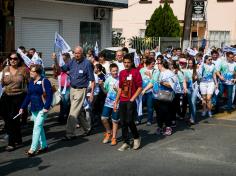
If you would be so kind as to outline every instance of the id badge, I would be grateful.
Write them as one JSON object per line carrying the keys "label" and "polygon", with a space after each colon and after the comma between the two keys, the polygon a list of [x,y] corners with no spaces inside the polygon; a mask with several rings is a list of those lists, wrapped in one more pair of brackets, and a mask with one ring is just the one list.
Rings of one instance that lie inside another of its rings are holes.
{"label": "id badge", "polygon": [[127,78],[128,81],[132,80],[132,75],[130,74]]}
{"label": "id badge", "polygon": [[83,74],[83,70],[79,70],[79,73],[82,74]]}

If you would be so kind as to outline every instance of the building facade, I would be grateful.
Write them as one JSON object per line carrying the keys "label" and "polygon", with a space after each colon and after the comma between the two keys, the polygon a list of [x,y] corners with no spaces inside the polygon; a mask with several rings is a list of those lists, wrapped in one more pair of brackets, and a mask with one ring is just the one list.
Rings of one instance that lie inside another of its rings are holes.
{"label": "building facade", "polygon": [[[9,17],[12,21],[12,30],[10,31],[4,28],[5,36],[8,31],[12,39],[8,47],[3,47],[6,52],[8,52],[12,49],[15,49],[20,46],[25,46],[27,49],[32,48],[36,48],[38,52],[41,52],[46,66],[50,66],[51,62],[50,56],[54,49],[54,40],[55,32],[60,33],[72,48],[79,44],[85,48],[93,47],[97,41],[99,48],[111,47],[112,35],[112,8],[126,8],[128,4],[128,0],[115,0],[111,1],[103,0],[88,1],[78,0],[15,0],[13,5],[14,12]],[[2,0],[2,4],[5,4],[7,0]],[[8,42],[5,39],[5,44]]]}
{"label": "building facade", "polygon": [[[200,40],[204,38],[212,41],[216,41],[216,44],[218,44],[226,41],[231,44],[236,43],[236,15],[234,14],[236,9],[236,0],[209,0],[204,2],[204,10],[205,12],[204,19],[202,20],[193,19],[192,24],[192,29],[191,37]],[[115,31],[122,32],[122,36],[127,39],[136,36],[144,37],[148,21],[151,17],[155,9],[159,7],[159,5],[164,3],[164,0],[129,0],[128,9],[118,9],[114,10],[113,15],[113,30]],[[181,26],[183,26],[184,22],[185,4],[186,0],[169,0],[170,5],[172,8],[174,13],[177,17],[179,21]]]}

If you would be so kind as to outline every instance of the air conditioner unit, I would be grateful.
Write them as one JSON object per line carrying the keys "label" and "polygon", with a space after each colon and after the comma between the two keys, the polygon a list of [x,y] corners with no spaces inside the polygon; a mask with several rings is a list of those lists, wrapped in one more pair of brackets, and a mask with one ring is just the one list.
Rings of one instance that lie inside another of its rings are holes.
{"label": "air conditioner unit", "polygon": [[94,19],[100,19],[100,20],[104,19],[108,19],[109,17],[108,11],[109,13],[108,9],[104,8],[94,8]]}

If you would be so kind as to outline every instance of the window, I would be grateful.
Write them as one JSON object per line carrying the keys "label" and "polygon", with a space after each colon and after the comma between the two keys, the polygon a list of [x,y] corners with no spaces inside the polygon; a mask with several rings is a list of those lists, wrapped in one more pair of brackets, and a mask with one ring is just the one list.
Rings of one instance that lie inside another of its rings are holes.
{"label": "window", "polygon": [[89,48],[93,48],[95,46],[96,42],[98,43],[98,47],[101,47],[101,24],[97,22],[80,22],[80,44],[86,51]]}
{"label": "window", "polygon": [[209,31],[209,42],[210,46],[222,47],[221,46],[223,45],[221,44],[228,43],[230,40],[230,32],[228,31]]}
{"label": "window", "polygon": [[139,36],[141,37],[145,37],[145,29],[139,29]]}
{"label": "window", "polygon": [[[173,3],[173,0],[167,0],[169,4],[170,3]],[[160,3],[164,3],[166,1],[164,0],[160,0]]]}
{"label": "window", "polygon": [[142,4],[151,4],[153,2],[150,0],[140,0],[139,3]]}
{"label": "window", "polygon": [[235,0],[217,0],[217,2],[233,2]]}

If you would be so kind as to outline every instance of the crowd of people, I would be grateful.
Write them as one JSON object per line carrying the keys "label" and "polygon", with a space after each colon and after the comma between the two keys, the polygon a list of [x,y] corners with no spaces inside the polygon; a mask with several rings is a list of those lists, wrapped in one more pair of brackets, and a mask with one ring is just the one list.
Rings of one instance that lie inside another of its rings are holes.
{"label": "crowd of people", "polygon": [[[141,144],[141,138],[136,126],[145,121],[148,127],[157,122],[156,134],[168,136],[172,135],[179,119],[185,120],[190,126],[198,123],[200,115],[196,111],[200,109],[202,117],[210,117],[224,108],[229,114],[234,110],[236,86],[236,54],[229,51],[225,53],[216,48],[208,52],[194,50],[182,52],[181,48],[177,48],[160,53],[158,46],[154,50],[147,49],[141,54],[130,54],[128,48],[116,51],[116,58],[111,61],[106,60],[106,56],[102,51],[97,57],[91,48],[85,55],[82,47],[76,46],[72,55],[68,53],[62,53],[63,65],[59,61],[59,57],[56,53],[52,54],[54,76],[58,81],[58,89],[61,95],[60,108],[58,119],[59,123],[66,124],[66,132],[63,140],[67,141],[77,139],[76,128],[80,126],[85,130],[83,136],[89,136],[96,126],[102,125],[104,129],[104,138],[100,140],[105,144],[109,143],[113,146],[118,144],[117,133],[120,126],[122,130],[122,139],[123,143],[117,150],[123,151],[131,147],[135,150],[139,149]],[[6,150],[12,151],[22,144],[21,126],[26,123],[29,113],[34,123],[31,148],[25,153],[30,156],[49,151],[43,126],[53,99],[53,89],[50,81],[46,78],[42,59],[35,57],[36,51],[33,47],[27,52],[23,46],[16,51],[11,52],[7,59],[1,61],[1,75],[2,95],[0,100],[1,106],[0,116],[4,118],[6,136],[8,143]],[[24,57],[28,57],[33,62],[25,63]],[[129,138],[129,130],[132,135],[132,139]]]}

